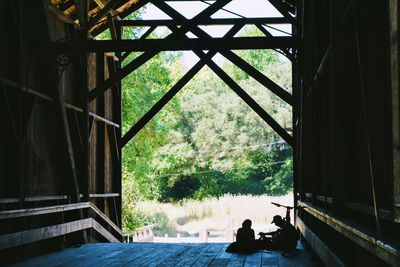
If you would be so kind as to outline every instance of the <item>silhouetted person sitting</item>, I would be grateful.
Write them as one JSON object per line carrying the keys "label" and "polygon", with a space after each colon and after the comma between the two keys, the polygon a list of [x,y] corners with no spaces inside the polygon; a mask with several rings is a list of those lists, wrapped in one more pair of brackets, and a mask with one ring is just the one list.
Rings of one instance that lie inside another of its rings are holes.
{"label": "silhouetted person sitting", "polygon": [[[277,215],[273,217],[273,223],[280,228],[275,231],[267,233],[259,232],[260,238],[258,241],[258,246],[260,249],[273,250],[281,250],[283,253],[293,251],[296,247],[298,238],[298,234],[294,226],[288,221],[283,220],[281,216]],[[268,234],[272,237],[267,237]]]}
{"label": "silhouetted person sitting", "polygon": [[247,219],[242,223],[242,227],[238,229],[237,233],[236,242],[231,243],[228,247],[227,246],[226,252],[231,252],[245,254],[249,254],[254,252],[258,249],[256,247],[255,234],[253,229],[251,229],[252,222],[248,219]]}

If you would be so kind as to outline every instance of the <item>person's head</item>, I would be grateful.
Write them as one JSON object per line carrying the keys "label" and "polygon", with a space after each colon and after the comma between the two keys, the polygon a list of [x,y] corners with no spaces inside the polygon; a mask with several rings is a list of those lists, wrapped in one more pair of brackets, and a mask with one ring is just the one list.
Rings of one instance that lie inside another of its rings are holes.
{"label": "person's head", "polygon": [[283,227],[284,225],[284,221],[280,215],[276,215],[273,217],[273,221],[270,223],[274,223],[274,224],[279,227]]}
{"label": "person's head", "polygon": [[242,226],[244,228],[251,228],[252,223],[251,220],[247,219],[243,221]]}

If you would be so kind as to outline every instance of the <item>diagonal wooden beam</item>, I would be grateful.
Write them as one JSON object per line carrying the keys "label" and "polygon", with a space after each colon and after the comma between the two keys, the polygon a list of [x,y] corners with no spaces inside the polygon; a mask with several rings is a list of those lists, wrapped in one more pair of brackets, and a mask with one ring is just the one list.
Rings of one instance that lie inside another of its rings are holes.
{"label": "diagonal wooden beam", "polygon": [[[89,102],[95,99],[106,91],[125,77],[138,68],[158,53],[160,51],[150,51],[145,53],[144,53],[121,69],[94,89],[89,92]],[[217,11],[223,6],[230,2],[232,0],[219,0],[214,3],[201,12],[192,19],[195,21],[203,19],[206,17],[210,16]],[[174,33],[170,35],[165,39],[177,41],[175,38],[179,36],[184,36],[190,29],[186,26],[182,26],[179,30]]]}
{"label": "diagonal wooden beam", "polygon": [[[248,63],[232,52],[226,49],[222,50],[219,50],[219,52],[247,73],[274,93],[280,97],[286,102],[291,105],[293,104],[292,96],[290,94],[275,83]],[[184,25],[187,19],[179,13],[164,2],[160,0],[153,0],[154,4],[168,15],[177,21]],[[199,25],[195,25],[191,24],[193,25],[189,25],[191,31],[199,37],[205,39],[209,42],[213,39],[204,31],[197,26]]]}
{"label": "diagonal wooden beam", "polygon": [[161,98],[144,116],[140,118],[138,122],[122,137],[122,147],[124,147],[143,127],[163,108],[194,76],[194,75],[198,73],[205,64],[204,60],[197,63]]}
{"label": "diagonal wooden beam", "polygon": [[[206,59],[209,66],[224,82],[234,90],[236,94],[244,100],[266,123],[292,147],[294,146],[293,136],[291,136],[255,101],[230,77],[216,64],[212,60]],[[170,7],[163,2],[159,0],[153,0],[154,4],[174,19],[184,24],[188,20],[175,10]],[[196,25],[190,24],[188,26],[193,33],[202,38],[210,39],[210,36]],[[200,51],[194,51],[200,58],[204,58],[204,53]],[[255,68],[251,73],[253,74],[257,73]],[[241,63],[242,67],[247,65],[242,62]],[[252,67],[250,65],[246,67]],[[237,60],[234,56],[233,58]],[[233,52],[230,53],[234,54]]]}
{"label": "diagonal wooden beam", "polygon": [[[255,24],[255,25],[265,36],[269,37],[273,37],[273,35],[266,29],[261,25],[263,24]],[[293,62],[293,56],[291,52],[290,53],[289,48],[282,48],[281,50],[284,55],[291,61]]]}
{"label": "diagonal wooden beam", "polygon": [[110,0],[105,6],[89,21],[88,26],[90,28],[93,26],[105,16],[120,3],[121,3],[121,0]]}
{"label": "diagonal wooden beam", "polygon": [[[190,70],[160,99],[132,128],[123,136],[121,143],[121,147],[125,146],[154,116],[183,88],[194,76],[197,72],[201,70],[206,63],[206,59],[210,59],[218,52],[214,51],[210,51]],[[243,26],[243,24],[235,26],[226,33],[226,37],[234,36]]]}
{"label": "diagonal wooden beam", "polygon": [[[90,21],[91,25],[91,27],[90,32],[92,36],[96,36],[106,30],[109,26],[109,24],[105,21],[106,22],[98,21],[107,14],[111,9],[104,13],[106,14],[102,14],[97,21],[94,20]],[[124,18],[130,14],[134,12],[144,6],[150,1],[148,0],[141,0],[133,4],[127,9],[117,14],[120,18]],[[112,7],[115,8],[115,7],[116,6]]]}
{"label": "diagonal wooden beam", "polygon": [[141,66],[153,57],[159,52],[155,51],[152,51],[150,52],[144,53],[130,62],[130,63],[116,72],[110,77],[102,83],[101,83],[95,88],[90,91],[89,94],[88,98],[89,102],[92,101],[101,95],[117,83],[135,70]]}
{"label": "diagonal wooden beam", "polygon": [[[145,39],[157,28],[156,26],[152,26],[139,38],[141,39]],[[132,53],[130,52],[125,52],[119,59],[120,62],[122,62]]]}
{"label": "diagonal wooden beam", "polygon": [[289,11],[285,5],[281,0],[267,0],[286,18],[286,19],[296,27],[297,27],[297,20],[291,15],[290,15]]}
{"label": "diagonal wooden beam", "polygon": [[[245,91],[214,62],[211,59],[211,57],[206,57],[207,55],[200,51],[194,51],[201,60],[201,61],[205,60],[211,69],[240,97],[275,131],[291,146],[294,147],[293,138],[261,107],[261,106],[248,95]],[[196,25],[192,23],[185,18],[180,14],[162,1],[158,0],[151,0],[155,5],[167,14],[179,22],[180,22],[190,28],[190,30],[198,36],[198,37],[210,39],[210,36],[202,30]]]}
{"label": "diagonal wooden beam", "polygon": [[265,110],[249,95],[245,91],[228,75],[213,61],[205,57],[204,53],[201,51],[194,51],[198,57],[202,58],[202,59],[206,60],[207,64],[214,72],[218,76],[247,104],[281,137],[292,147],[294,147],[293,137],[288,134]]}
{"label": "diagonal wooden beam", "polygon": [[220,51],[221,54],[245,72],[278,96],[287,103],[293,106],[293,96],[270,79],[262,73],[233,52],[229,50]]}

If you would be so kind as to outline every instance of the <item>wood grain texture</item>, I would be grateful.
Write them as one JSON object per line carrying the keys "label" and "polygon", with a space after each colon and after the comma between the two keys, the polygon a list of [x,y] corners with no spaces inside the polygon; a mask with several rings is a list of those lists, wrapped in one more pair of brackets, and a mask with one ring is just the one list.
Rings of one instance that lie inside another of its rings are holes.
{"label": "wood grain texture", "polygon": [[295,267],[308,266],[315,266],[311,259],[311,255],[306,252],[300,242],[296,251],[289,255],[283,257],[280,253],[273,251],[269,252],[265,251],[260,251],[250,255],[244,255],[228,253],[225,250],[228,244],[224,243],[201,243],[183,244],[153,243],[98,243],[94,244],[88,244],[75,248],[67,249],[61,252],[54,253],[31,259],[23,262],[17,263],[11,266],[44,266],[48,267],[55,266],[132,266],[291,266]]}

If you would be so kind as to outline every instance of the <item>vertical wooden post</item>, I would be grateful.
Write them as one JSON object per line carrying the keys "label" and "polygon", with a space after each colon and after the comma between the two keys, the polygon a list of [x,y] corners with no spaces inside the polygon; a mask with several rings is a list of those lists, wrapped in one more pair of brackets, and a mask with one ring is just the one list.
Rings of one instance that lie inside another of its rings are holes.
{"label": "vertical wooden post", "polygon": [[[119,193],[119,198],[116,199],[117,203],[116,212],[118,226],[122,228],[122,141],[121,143],[122,135],[122,84],[123,83],[119,82],[116,87],[116,93],[114,99],[114,116],[115,122],[121,127],[115,128],[115,135],[117,147],[117,151],[119,162],[118,160],[118,165],[114,167],[114,176],[115,174],[113,186],[115,192]],[[117,39],[122,39],[123,30],[119,23],[116,27]],[[121,63],[117,61],[117,70],[121,69]]]}
{"label": "vertical wooden post", "polygon": [[398,21],[398,0],[390,0],[389,3],[390,43],[390,56],[391,78],[392,104],[392,122],[393,144],[393,191],[395,215],[395,220],[400,223],[400,123],[399,94],[399,66]]}
{"label": "vertical wooden post", "polygon": [[[89,147],[89,137],[90,139],[89,130],[89,108],[88,95],[89,91],[88,84],[88,54],[84,51],[79,58],[80,62],[79,66],[81,70],[80,73],[80,90],[79,90],[81,94],[79,99],[81,100],[80,104],[83,110],[80,127],[82,134],[83,147],[82,151],[83,151],[81,166],[82,166],[81,175],[81,180],[83,197],[82,201],[89,201],[89,189],[90,185],[89,178],[90,180],[89,171],[89,155],[90,151]],[[89,8],[87,0],[80,0],[82,1],[75,0],[75,6],[76,4],[81,27],[82,27],[79,38],[84,40],[88,40],[88,29],[84,29],[88,22],[88,14]]]}
{"label": "vertical wooden post", "polygon": [[[296,51],[292,51],[293,55],[298,55],[293,58],[292,65],[292,93],[293,97],[292,114],[292,123],[294,146],[292,151],[293,173],[293,182],[294,202],[294,206],[297,206],[298,197],[298,193],[299,171],[299,165],[300,165],[298,152],[300,147],[299,140],[300,119],[299,112],[299,95],[298,93],[300,81],[299,68],[299,60],[300,56],[301,48],[297,48],[297,54]],[[292,25],[292,36],[298,37],[301,33],[301,29],[299,27],[298,29]],[[296,18],[297,22],[301,18],[299,14],[301,4],[301,0],[297,4]],[[296,215],[294,218],[294,224],[296,224]]]}
{"label": "vertical wooden post", "polygon": [[[97,126],[96,128],[97,132],[96,145],[96,193],[101,194],[105,193],[105,137],[105,126],[104,122],[96,121]],[[96,52],[96,86],[104,81],[104,54],[101,52]],[[96,100],[96,114],[104,118],[105,112],[105,96],[101,94]],[[96,204],[101,211],[105,212],[105,198],[101,198],[96,201]]]}
{"label": "vertical wooden post", "polygon": [[200,242],[205,243],[207,243],[208,239],[208,230],[206,229],[201,229],[199,233],[199,236]]}
{"label": "vertical wooden post", "polygon": [[[29,51],[27,46],[26,37],[24,33],[24,29],[27,28],[26,25],[27,21],[23,13],[25,8],[21,1],[16,1],[10,3],[14,12],[18,12],[20,17],[19,21],[15,21],[15,23],[19,23],[19,40],[20,64],[21,68],[20,77],[20,82],[25,84],[29,84],[27,80],[25,80],[27,76],[26,72],[28,68],[24,67],[28,64],[27,60],[29,59]],[[19,104],[18,102],[19,118],[17,128],[19,141],[18,139],[18,143],[19,159],[18,165],[19,179],[19,207],[22,208],[24,204],[25,192],[25,183],[24,164],[23,159],[24,157],[23,152],[23,148],[22,127],[22,106],[23,93],[22,90],[19,94]],[[19,5],[19,10],[16,9]]]}
{"label": "vertical wooden post", "polygon": [[335,33],[339,24],[343,14],[340,10],[340,4],[332,0],[331,7],[331,64],[330,83],[331,89],[330,93],[331,103],[330,115],[331,125],[331,144],[335,144],[331,148],[332,192],[333,199],[332,210],[336,216],[343,216],[344,210],[344,203],[347,198],[346,182],[347,183],[345,175],[346,158],[343,154],[347,149],[346,144],[343,144],[342,140],[345,140],[343,131],[341,129],[342,125],[340,120],[343,113],[340,109],[340,103],[343,97],[342,92],[338,91],[342,82],[343,76],[341,67],[343,63],[343,53],[344,55],[343,41],[335,35]]}
{"label": "vertical wooden post", "polygon": [[[82,142],[83,140],[82,154],[83,152],[82,158],[81,183],[82,185],[83,201],[89,201],[89,188],[90,184],[89,167],[89,152],[90,154],[89,145],[89,108],[88,95],[89,91],[88,84],[88,54],[84,51],[79,58],[80,62],[79,66],[81,70],[80,73],[81,82],[79,87],[81,92],[80,99],[81,100],[80,104],[83,110],[81,120]],[[82,27],[79,38],[84,40],[88,40],[88,28],[87,30],[89,7],[89,2],[86,0],[75,0],[75,4],[77,8],[80,25]],[[87,233],[91,233],[85,230],[83,233],[83,242],[86,243],[87,241]],[[81,217],[88,217],[87,211],[84,211],[81,215]]]}

